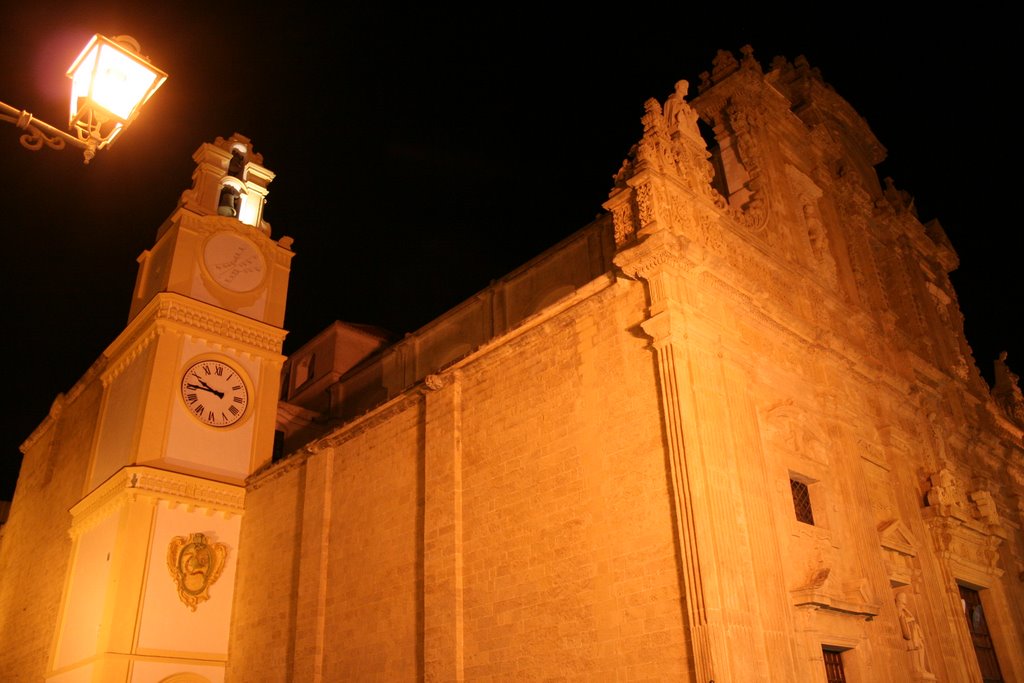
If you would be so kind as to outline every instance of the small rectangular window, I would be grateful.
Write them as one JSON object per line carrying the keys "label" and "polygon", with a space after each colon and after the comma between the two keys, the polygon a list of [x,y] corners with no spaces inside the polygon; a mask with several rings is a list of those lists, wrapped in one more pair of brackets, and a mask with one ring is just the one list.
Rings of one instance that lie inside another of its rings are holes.
{"label": "small rectangular window", "polygon": [[842,655],[840,651],[823,647],[822,650],[826,673],[826,679],[827,683],[846,683],[845,673],[843,668]]}
{"label": "small rectangular window", "polygon": [[285,454],[284,451],[284,432],[280,430],[275,430],[274,435],[272,455],[272,462],[277,462],[283,458]]}
{"label": "small rectangular window", "polygon": [[797,520],[807,524],[814,525],[814,520],[809,489],[807,484],[791,477],[790,481],[794,506]]}

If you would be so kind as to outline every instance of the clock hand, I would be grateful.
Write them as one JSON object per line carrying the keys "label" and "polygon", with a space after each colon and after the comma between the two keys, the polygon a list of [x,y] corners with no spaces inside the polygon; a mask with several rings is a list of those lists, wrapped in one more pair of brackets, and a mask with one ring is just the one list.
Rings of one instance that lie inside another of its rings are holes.
{"label": "clock hand", "polygon": [[199,381],[209,392],[213,393],[219,397],[217,398],[224,398],[224,393],[213,388],[200,377],[196,376],[197,381]]}
{"label": "clock hand", "polygon": [[219,398],[224,398],[224,393],[220,391],[214,389],[207,384],[201,380],[199,380],[202,385],[190,384],[186,384],[186,388],[190,389],[199,390],[204,390],[214,394]]}

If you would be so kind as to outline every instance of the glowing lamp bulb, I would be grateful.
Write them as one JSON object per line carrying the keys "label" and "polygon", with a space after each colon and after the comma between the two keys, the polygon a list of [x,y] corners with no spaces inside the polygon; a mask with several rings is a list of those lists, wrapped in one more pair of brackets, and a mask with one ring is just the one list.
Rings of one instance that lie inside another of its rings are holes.
{"label": "glowing lamp bulb", "polygon": [[140,108],[166,79],[166,74],[154,67],[138,54],[138,44],[128,36],[120,36],[113,40],[97,35],[92,38],[72,65],[67,74],[72,80],[70,111],[70,124],[86,134],[103,138],[108,144],[119,131],[133,120]]}

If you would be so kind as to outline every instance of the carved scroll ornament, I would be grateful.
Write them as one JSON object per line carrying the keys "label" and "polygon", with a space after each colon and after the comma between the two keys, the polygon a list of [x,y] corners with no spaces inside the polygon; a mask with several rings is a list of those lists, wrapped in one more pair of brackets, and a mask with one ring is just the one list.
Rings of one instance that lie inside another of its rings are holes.
{"label": "carved scroll ornament", "polygon": [[228,547],[222,543],[210,543],[203,533],[195,532],[187,538],[180,536],[174,537],[169,544],[167,558],[168,569],[175,582],[180,600],[194,612],[199,603],[209,599],[209,589],[219,578],[224,568]]}

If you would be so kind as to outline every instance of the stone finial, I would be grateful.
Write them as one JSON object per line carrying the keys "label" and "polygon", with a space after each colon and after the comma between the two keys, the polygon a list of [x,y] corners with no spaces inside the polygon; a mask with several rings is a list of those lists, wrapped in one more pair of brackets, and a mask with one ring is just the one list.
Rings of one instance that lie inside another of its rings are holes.
{"label": "stone finial", "polygon": [[916,217],[917,213],[913,197],[908,191],[897,189],[891,176],[884,179],[885,187],[884,196],[895,212],[900,213],[906,211]]}
{"label": "stone finial", "polygon": [[738,70],[740,65],[731,51],[723,50],[719,50],[715,58],[713,59],[712,78],[716,83]]}
{"label": "stone finial", "polygon": [[1020,425],[1024,426],[1024,397],[1019,382],[1019,376],[1012,372],[1006,363],[1007,351],[1002,351],[994,364],[994,376],[995,382],[991,393],[996,403],[1005,413],[1007,417]]}
{"label": "stone finial", "polygon": [[742,55],[741,64],[742,68],[755,70],[761,72],[761,66],[754,56],[754,51],[751,45],[748,44],[741,47],[740,51]]}

